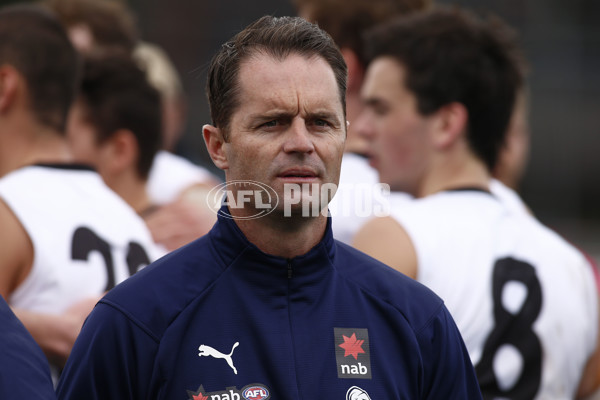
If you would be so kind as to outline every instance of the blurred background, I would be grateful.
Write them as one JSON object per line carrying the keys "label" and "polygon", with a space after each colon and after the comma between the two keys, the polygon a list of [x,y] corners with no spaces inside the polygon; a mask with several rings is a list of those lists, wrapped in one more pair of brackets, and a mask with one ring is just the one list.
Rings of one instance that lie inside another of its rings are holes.
{"label": "blurred background", "polygon": [[[540,220],[600,261],[600,105],[600,0],[434,0],[440,4],[457,4],[484,13],[496,13],[518,31],[531,68],[530,75],[531,103],[530,107],[531,151],[528,167],[520,188],[522,196]],[[183,136],[176,148],[176,152],[199,164],[215,169],[205,151],[201,133],[201,126],[210,121],[204,90],[206,68],[211,56],[220,45],[250,22],[265,14],[280,16],[296,14],[290,0],[255,0],[251,2],[242,0],[204,1],[180,0],[129,0],[128,4],[135,12],[142,39],[157,44],[167,51],[180,75],[189,104],[188,118]],[[0,0],[2,4],[20,2]]]}

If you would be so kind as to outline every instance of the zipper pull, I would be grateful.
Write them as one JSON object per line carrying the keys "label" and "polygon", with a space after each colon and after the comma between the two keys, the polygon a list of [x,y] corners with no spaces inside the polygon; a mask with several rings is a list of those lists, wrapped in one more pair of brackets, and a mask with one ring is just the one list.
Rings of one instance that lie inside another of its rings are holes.
{"label": "zipper pull", "polygon": [[292,277],[292,273],[293,273],[291,260],[288,259],[287,266],[287,271],[288,279],[291,279]]}

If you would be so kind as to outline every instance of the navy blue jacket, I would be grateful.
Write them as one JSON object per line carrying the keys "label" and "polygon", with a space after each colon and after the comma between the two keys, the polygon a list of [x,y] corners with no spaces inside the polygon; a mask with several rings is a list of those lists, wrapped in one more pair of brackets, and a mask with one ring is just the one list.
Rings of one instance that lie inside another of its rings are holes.
{"label": "navy blue jacket", "polygon": [[54,389],[50,375],[49,363],[40,348],[23,325],[13,313],[4,299],[0,295],[0,399],[7,400],[27,399],[46,400],[56,399]]}
{"label": "navy blue jacket", "polygon": [[59,399],[154,399],[177,400],[356,399],[390,400],[395,399],[481,399],[473,368],[461,337],[443,302],[427,288],[356,250],[333,239],[329,221],[323,240],[306,254],[289,260],[265,254],[247,240],[233,220],[221,216],[209,234],[157,261],[109,292],[97,305],[85,324],[62,375],[58,390]]}

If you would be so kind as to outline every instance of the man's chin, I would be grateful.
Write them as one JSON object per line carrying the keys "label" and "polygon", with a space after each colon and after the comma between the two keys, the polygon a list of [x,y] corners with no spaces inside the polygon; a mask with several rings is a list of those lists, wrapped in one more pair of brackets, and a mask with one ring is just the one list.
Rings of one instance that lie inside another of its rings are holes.
{"label": "man's chin", "polygon": [[317,217],[320,215],[327,215],[328,198],[324,198],[308,196],[303,196],[299,199],[296,197],[291,198],[286,196],[282,204],[281,204],[276,208],[283,213],[285,217],[307,217],[305,218]]}

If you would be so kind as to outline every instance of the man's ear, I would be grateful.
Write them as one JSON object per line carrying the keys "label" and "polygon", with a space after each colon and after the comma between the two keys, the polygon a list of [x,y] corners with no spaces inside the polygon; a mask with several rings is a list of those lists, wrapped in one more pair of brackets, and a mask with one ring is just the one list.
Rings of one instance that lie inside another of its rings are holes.
{"label": "man's ear", "polygon": [[463,104],[457,102],[453,102],[441,107],[435,114],[435,128],[433,140],[435,146],[441,149],[449,147],[466,135],[468,124],[468,112],[466,108]]}
{"label": "man's ear", "polygon": [[106,164],[108,168],[108,172],[114,174],[119,174],[123,171],[129,169],[132,165],[135,169],[139,155],[139,147],[136,136],[129,129],[119,129],[112,134],[107,143],[104,143],[107,159]]}
{"label": "man's ear", "polygon": [[346,47],[341,49],[341,52],[348,69],[348,80],[347,89],[352,92],[357,92],[360,90],[364,77],[365,69],[361,63],[359,59],[357,54],[352,50]]}
{"label": "man's ear", "polygon": [[17,94],[19,84],[20,76],[19,72],[13,67],[7,64],[0,66],[0,113],[3,113],[11,107]]}
{"label": "man's ear", "polygon": [[228,162],[227,155],[224,149],[226,143],[223,137],[223,132],[221,129],[209,124],[203,125],[203,136],[209,154],[213,162],[220,170],[228,170]]}

